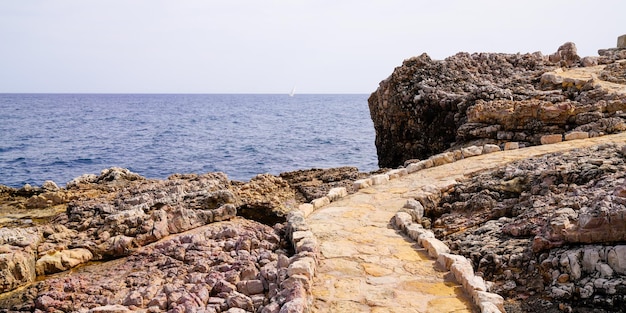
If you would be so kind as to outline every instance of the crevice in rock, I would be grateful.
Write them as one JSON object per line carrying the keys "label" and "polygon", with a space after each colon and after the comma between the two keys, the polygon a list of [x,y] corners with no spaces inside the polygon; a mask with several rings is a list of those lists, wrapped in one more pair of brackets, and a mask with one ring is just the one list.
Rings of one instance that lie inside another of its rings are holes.
{"label": "crevice in rock", "polygon": [[276,224],[281,224],[286,222],[286,217],[277,213],[276,211],[271,208],[267,207],[246,204],[237,208],[237,215],[247,219],[253,220],[260,223],[270,226],[274,226]]}

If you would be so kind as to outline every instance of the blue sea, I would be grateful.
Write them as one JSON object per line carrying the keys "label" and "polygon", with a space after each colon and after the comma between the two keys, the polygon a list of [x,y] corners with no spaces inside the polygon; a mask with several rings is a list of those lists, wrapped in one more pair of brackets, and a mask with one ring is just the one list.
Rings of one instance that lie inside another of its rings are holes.
{"label": "blue sea", "polygon": [[233,180],[246,181],[258,174],[265,173],[275,174],[301,169],[355,166],[362,171],[377,170],[377,160],[374,142],[375,134],[367,103],[367,95],[303,95],[237,94],[0,94],[0,184],[16,187],[26,184],[40,185],[46,180],[52,180],[62,186],[72,179],[86,173],[98,174],[103,169],[114,166],[126,168],[145,177],[163,179],[174,173],[191,173],[224,172]]}

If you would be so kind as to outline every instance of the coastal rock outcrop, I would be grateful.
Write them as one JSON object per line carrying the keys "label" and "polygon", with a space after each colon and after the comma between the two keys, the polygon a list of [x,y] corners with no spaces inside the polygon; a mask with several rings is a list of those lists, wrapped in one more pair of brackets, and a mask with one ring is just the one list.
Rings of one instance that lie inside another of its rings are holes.
{"label": "coastal rock outcrop", "polygon": [[611,312],[626,305],[626,225],[626,146],[605,144],[595,147],[542,156],[512,163],[502,168],[482,173],[450,188],[418,197],[424,209],[422,224],[431,227],[436,236],[448,245],[453,253],[463,255],[471,261],[474,269],[486,280],[493,282],[489,289],[507,298],[509,311],[557,311],[560,303],[564,310],[578,312],[593,308],[598,312]]}
{"label": "coastal rock outcrop", "polygon": [[36,249],[42,240],[42,236],[36,228],[30,227],[28,228],[0,228],[0,293],[14,289],[22,285],[35,281],[36,275]]}
{"label": "coastal rock outcrop", "polygon": [[230,221],[213,223],[138,249],[127,257],[118,260],[80,269],[69,275],[54,277],[30,285],[18,295],[0,298],[0,307],[12,311],[28,311],[99,312],[105,308],[116,307],[116,312],[137,310],[181,312],[279,312],[273,308],[278,308],[295,296],[293,292],[300,292],[280,285],[288,278],[287,269],[289,260],[278,231],[266,225],[243,219],[237,219]]}
{"label": "coastal rock outcrop", "polygon": [[295,246],[296,240],[286,233],[295,229],[288,221],[289,214],[307,200],[305,195],[316,194],[316,189],[328,191],[338,186],[351,186],[356,178],[367,176],[353,168],[317,169],[284,173],[280,176],[261,174],[247,182],[230,181],[224,173],[190,174],[175,174],[164,180],[147,179],[126,169],[111,168],[103,170],[99,175],[86,174],[72,180],[63,189],[50,181],[39,187],[27,185],[18,189],[0,186],[0,311],[40,311],[120,312],[129,310],[231,312],[251,311],[278,313],[283,307],[290,312],[301,312],[306,305],[308,283],[312,274],[308,268],[298,269],[314,258],[310,255],[314,248],[304,241]]}
{"label": "coastal rock outcrop", "polygon": [[356,192],[352,185],[354,181],[364,178],[371,174],[361,172],[355,167],[338,167],[340,168],[322,169],[312,169],[281,173],[280,177],[289,183],[296,192],[296,199],[300,202],[307,203],[319,198],[324,197],[331,189],[335,188],[344,187],[350,193]]}
{"label": "coastal rock outcrop", "polygon": [[517,142],[521,146],[541,144],[541,136],[557,134],[563,135],[575,131],[586,132],[591,137],[626,130],[626,87],[623,81],[623,61],[626,57],[626,49],[622,48],[600,50],[598,57],[579,58],[574,43],[565,43],[554,54],[547,56],[540,54],[460,53],[440,61],[432,59],[425,54],[405,60],[389,77],[381,82],[379,88],[368,98],[370,112],[376,131],[376,144],[380,167],[396,167],[411,159],[422,159],[449,149],[472,145],[493,144],[503,145],[507,142]]}

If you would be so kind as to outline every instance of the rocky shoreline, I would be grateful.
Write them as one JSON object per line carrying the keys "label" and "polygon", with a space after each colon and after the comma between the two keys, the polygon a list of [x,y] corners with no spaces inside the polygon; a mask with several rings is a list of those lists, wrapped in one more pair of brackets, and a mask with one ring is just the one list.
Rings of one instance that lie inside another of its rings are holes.
{"label": "rocky shoreline", "polygon": [[[17,189],[0,185],[0,312],[256,312],[269,313],[308,312],[319,247],[305,219],[310,213],[344,196],[414,172],[497,151],[595,137],[626,131],[626,37],[613,49],[600,50],[600,57],[579,57],[572,42],[562,45],[555,54],[459,54],[439,62],[424,55],[406,60],[369,99],[380,165],[397,169],[362,174],[355,168],[315,169],[271,175],[261,174],[247,182],[230,181],[224,173],[175,174],[164,180],[147,179],[122,168],[105,169],[98,175],[88,174],[74,179],[61,188],[49,180],[40,187],[27,186]],[[475,173],[463,180],[413,196],[391,222],[424,247],[463,285],[477,307],[485,312],[623,312],[626,301],[626,146],[610,143],[513,162],[501,168]]]}
{"label": "rocky shoreline", "polygon": [[288,215],[302,203],[338,186],[351,190],[353,180],[369,175],[347,167],[324,170],[311,170],[283,173],[285,179],[267,174],[258,176],[246,183],[231,181],[222,173],[173,175],[166,180],[149,180],[125,169],[113,168],[105,170],[99,175],[84,175],[70,181],[64,189],[49,181],[41,187],[25,186],[19,189],[2,186],[0,210],[3,214],[0,231],[0,289],[0,312],[52,312],[56,311],[97,312],[153,311],[190,312],[278,312],[283,308],[289,312],[301,312],[306,305],[306,281],[301,274],[306,271],[307,263],[303,261],[309,255],[292,244],[294,227],[288,220]]}
{"label": "rocky shoreline", "polygon": [[[452,272],[469,294],[489,291],[505,297],[499,300],[493,296],[486,297],[500,309],[492,312],[619,312],[623,311],[626,292],[624,225],[626,179],[624,173],[626,162],[626,146],[609,143],[560,153],[553,153],[514,162],[494,170],[485,171],[439,189],[433,188],[410,199],[395,217],[393,224],[426,249],[442,265]],[[442,159],[440,154],[428,160],[410,164],[407,168],[409,173],[437,166],[431,159]],[[469,270],[455,269],[452,265],[457,262],[471,264]],[[476,295],[477,304],[484,299],[485,295]],[[446,164],[456,159],[450,159],[438,165]]]}
{"label": "rocky shoreline", "polygon": [[485,172],[448,190],[442,190],[439,203],[425,207],[425,214],[430,220],[436,236],[446,242],[453,252],[467,257],[486,280],[494,282],[490,290],[516,301],[506,312],[526,312],[530,310],[584,312],[591,310],[620,311],[626,304],[626,238],[624,214],[626,201],[626,147],[609,144],[565,153],[553,154],[513,163],[501,169]]}

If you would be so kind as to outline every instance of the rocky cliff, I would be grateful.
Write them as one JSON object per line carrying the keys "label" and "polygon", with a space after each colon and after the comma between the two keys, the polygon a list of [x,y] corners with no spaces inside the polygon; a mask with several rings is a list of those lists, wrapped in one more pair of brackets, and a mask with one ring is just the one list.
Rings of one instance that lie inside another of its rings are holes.
{"label": "rocky cliff", "polygon": [[597,57],[579,57],[574,43],[566,43],[558,48],[557,53],[547,56],[541,54],[459,53],[444,60],[433,60],[426,54],[405,60],[379,87],[369,98],[369,108],[376,132],[376,144],[380,167],[396,167],[411,159],[421,159],[453,148],[475,144],[497,144],[503,146],[507,142],[516,142],[521,146],[540,144],[545,135],[595,136],[626,130],[626,85],[626,47],[600,50]]}

